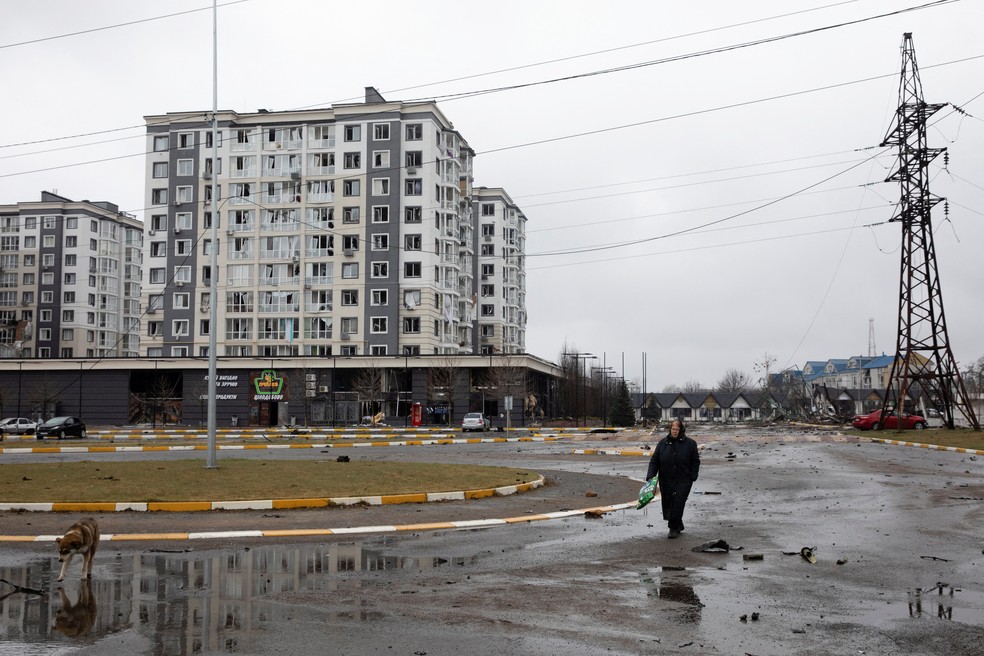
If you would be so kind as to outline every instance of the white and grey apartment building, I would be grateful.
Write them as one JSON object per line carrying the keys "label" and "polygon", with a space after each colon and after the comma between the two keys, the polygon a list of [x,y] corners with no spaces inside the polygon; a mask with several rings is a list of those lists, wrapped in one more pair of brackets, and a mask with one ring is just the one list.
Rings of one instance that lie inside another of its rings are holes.
{"label": "white and grey apartment building", "polygon": [[0,358],[34,358],[135,357],[140,354],[140,288],[143,226],[136,218],[108,202],[73,201],[51,192],[42,192],[40,201],[0,205]]}
{"label": "white and grey apartment building", "polygon": [[[216,300],[218,356],[311,356],[515,353],[525,352],[525,216],[502,189],[473,187],[473,151],[434,102],[386,102],[373,88],[367,88],[365,102],[312,110],[242,113],[221,110],[218,115],[217,157],[214,162],[210,112],[186,112],[146,116],[147,133],[144,307],[140,354],[157,358],[208,355],[211,303]],[[211,294],[211,248],[217,248],[217,300]],[[212,245],[212,221],[216,221],[218,244]]]}

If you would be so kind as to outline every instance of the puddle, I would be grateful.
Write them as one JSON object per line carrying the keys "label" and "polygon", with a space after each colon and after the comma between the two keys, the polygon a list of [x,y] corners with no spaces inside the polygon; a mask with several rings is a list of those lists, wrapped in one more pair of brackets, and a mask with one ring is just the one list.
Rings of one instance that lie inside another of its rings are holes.
{"label": "puddle", "polygon": [[960,623],[979,624],[984,616],[984,593],[962,589],[945,583],[934,586],[909,590],[905,601],[892,601],[876,607],[866,614],[866,619],[884,622],[901,619],[926,620],[940,620]]}
{"label": "puddle", "polygon": [[[404,572],[463,566],[474,562],[477,556],[392,555],[388,549],[399,542],[393,537],[366,542],[269,546],[229,551],[175,552],[150,552],[97,559],[90,582],[67,578],[61,585],[55,581],[59,566],[56,557],[43,558],[17,566],[0,567],[0,578],[23,588],[44,589],[44,596],[17,591],[14,587],[0,581],[0,655],[60,654],[97,643],[115,634],[138,632],[154,647],[141,653],[176,656],[212,651],[234,653],[249,649],[250,635],[267,624],[287,621],[294,610],[274,599],[278,594],[353,589],[362,586],[361,574],[391,571]],[[357,608],[337,614],[338,618],[361,622],[378,619],[380,615]]]}
{"label": "puddle", "polygon": [[650,597],[674,604],[671,611],[675,613],[679,621],[690,624],[698,624],[701,620],[703,605],[693,586],[691,571],[686,568],[678,567],[658,567],[651,576],[647,576],[643,581],[649,591]]}

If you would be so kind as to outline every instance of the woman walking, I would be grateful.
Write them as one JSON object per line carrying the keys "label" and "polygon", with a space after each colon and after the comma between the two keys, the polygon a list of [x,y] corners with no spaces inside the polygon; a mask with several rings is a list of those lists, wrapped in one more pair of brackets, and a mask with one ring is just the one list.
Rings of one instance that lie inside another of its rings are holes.
{"label": "woman walking", "polygon": [[660,489],[663,517],[668,523],[669,532],[668,538],[677,538],[685,528],[682,520],[686,503],[693,484],[698,479],[700,461],[697,443],[685,435],[685,428],[681,420],[675,418],[670,425],[669,434],[657,444],[651,457],[646,477],[647,481],[658,474],[658,485]]}

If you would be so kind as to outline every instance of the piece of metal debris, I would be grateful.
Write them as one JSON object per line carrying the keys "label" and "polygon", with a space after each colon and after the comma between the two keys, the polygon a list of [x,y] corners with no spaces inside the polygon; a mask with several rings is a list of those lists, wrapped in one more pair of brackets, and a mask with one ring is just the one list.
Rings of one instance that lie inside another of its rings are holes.
{"label": "piece of metal debris", "polygon": [[800,555],[806,560],[812,564],[816,564],[817,560],[813,550],[809,547],[803,547],[800,551]]}

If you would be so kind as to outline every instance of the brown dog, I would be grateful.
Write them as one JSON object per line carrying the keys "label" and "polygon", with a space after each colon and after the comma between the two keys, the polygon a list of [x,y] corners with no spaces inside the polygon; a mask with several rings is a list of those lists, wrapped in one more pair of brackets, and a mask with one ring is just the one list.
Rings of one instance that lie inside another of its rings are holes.
{"label": "brown dog", "polygon": [[99,529],[96,520],[92,517],[83,519],[72,525],[63,537],[55,539],[59,549],[59,560],[62,564],[61,572],[57,580],[61,582],[64,578],[73,556],[79,553],[83,554],[82,579],[91,578],[92,561],[99,542]]}

